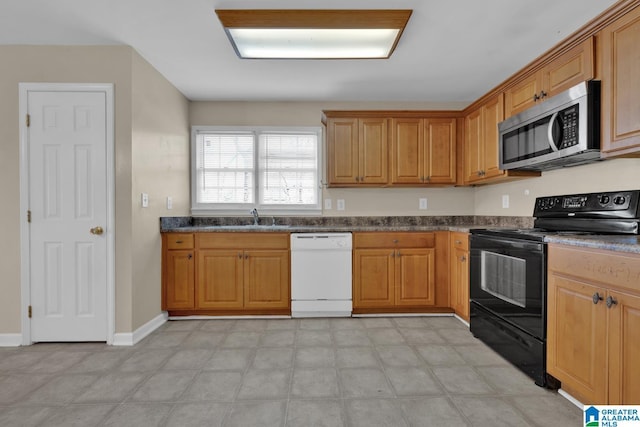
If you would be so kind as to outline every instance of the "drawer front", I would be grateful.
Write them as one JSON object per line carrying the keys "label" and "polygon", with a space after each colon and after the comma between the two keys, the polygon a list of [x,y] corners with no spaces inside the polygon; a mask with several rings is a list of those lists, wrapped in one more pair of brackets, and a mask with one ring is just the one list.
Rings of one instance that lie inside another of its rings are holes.
{"label": "drawer front", "polygon": [[379,232],[362,232],[362,233],[353,233],[354,245],[355,248],[391,248],[395,247],[410,248],[431,248],[435,246],[435,233],[407,232],[399,232],[395,233]]}
{"label": "drawer front", "polygon": [[615,252],[584,248],[572,247],[549,244],[548,257],[548,269],[557,273],[582,279],[590,283],[599,283],[608,287],[630,291],[636,293],[640,293],[640,256],[636,254]]}
{"label": "drawer front", "polygon": [[166,233],[166,239],[167,249],[171,250],[182,249],[194,249],[194,234],[178,233]]}
{"label": "drawer front", "polygon": [[289,249],[289,233],[277,233],[267,232],[263,233],[231,232],[216,232],[212,233],[199,233],[195,236],[198,249]]}
{"label": "drawer front", "polygon": [[455,249],[459,249],[467,251],[469,250],[469,237],[468,233],[458,232],[452,232],[450,236],[450,240],[451,248]]}

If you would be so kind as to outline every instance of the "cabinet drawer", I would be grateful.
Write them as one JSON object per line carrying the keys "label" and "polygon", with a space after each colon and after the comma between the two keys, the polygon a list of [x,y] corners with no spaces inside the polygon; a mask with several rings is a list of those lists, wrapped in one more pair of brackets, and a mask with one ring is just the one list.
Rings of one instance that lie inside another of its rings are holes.
{"label": "cabinet drawer", "polygon": [[171,250],[182,249],[194,249],[194,238],[193,234],[177,233],[166,233],[166,241],[167,249]]}
{"label": "cabinet drawer", "polygon": [[383,232],[362,232],[362,233],[353,233],[354,245],[355,248],[391,248],[395,247],[410,248],[430,248],[435,246],[435,237],[434,233],[406,232],[391,233]]}
{"label": "cabinet drawer", "polygon": [[591,283],[599,283],[609,287],[640,293],[640,256],[635,254],[614,252],[601,250],[562,246],[550,244],[548,254],[548,269],[557,273],[581,279]]}
{"label": "cabinet drawer", "polygon": [[450,238],[451,248],[455,249],[459,249],[469,251],[469,237],[468,233],[460,232],[451,232]]}
{"label": "cabinet drawer", "polygon": [[199,233],[195,236],[198,249],[289,249],[289,233],[277,233],[267,232],[263,233],[229,232]]}

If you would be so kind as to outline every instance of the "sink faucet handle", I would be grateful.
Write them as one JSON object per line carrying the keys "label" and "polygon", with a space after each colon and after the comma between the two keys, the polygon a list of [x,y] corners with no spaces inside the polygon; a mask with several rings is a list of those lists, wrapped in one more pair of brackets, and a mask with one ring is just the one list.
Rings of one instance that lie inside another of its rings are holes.
{"label": "sink faucet handle", "polygon": [[250,213],[253,217],[254,219],[254,225],[258,225],[259,223],[259,215],[257,209],[258,208],[255,208],[251,210]]}

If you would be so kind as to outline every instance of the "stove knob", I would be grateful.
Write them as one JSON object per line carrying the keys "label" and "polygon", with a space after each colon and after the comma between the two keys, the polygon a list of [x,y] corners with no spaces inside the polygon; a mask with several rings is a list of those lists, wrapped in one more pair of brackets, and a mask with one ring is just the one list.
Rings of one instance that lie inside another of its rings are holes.
{"label": "stove knob", "polygon": [[610,197],[607,195],[603,195],[599,196],[599,203],[602,205],[607,205],[610,201]]}
{"label": "stove knob", "polygon": [[619,205],[621,205],[625,203],[626,199],[624,196],[616,196],[614,199],[614,204]]}

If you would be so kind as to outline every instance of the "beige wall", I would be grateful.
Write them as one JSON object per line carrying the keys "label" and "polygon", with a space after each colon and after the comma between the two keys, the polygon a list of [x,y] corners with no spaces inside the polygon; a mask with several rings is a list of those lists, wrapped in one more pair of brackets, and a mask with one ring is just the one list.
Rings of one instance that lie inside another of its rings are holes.
{"label": "beige wall", "polygon": [[[132,186],[131,202],[132,210],[131,258],[132,262],[132,321],[131,330],[135,330],[161,313],[161,241],[159,231],[159,216],[188,216],[190,211],[189,194],[189,145],[190,131],[188,117],[188,100],[171,84],[138,54],[133,52],[133,81]],[[149,194],[149,208],[141,208],[141,192]],[[167,210],[166,197],[171,196],[173,200],[173,209]]]}
{"label": "beige wall", "polygon": [[[475,199],[474,203],[476,215],[517,216],[531,216],[536,196],[542,196],[588,192],[625,190],[640,188],[640,159],[618,159],[602,161],[592,164],[544,172],[541,177],[488,186],[480,186],[475,189]],[[502,208],[502,195],[509,195],[510,205],[508,209]]]}
{"label": "beige wall", "polygon": [[[462,103],[419,103],[333,102],[202,102],[191,102],[190,111],[190,125],[267,126],[283,125],[290,126],[321,126],[321,118],[322,110],[394,110],[460,110],[466,105]],[[473,215],[473,188],[454,188],[450,187],[430,189],[409,188],[355,189],[323,189],[323,197],[332,199],[332,210],[323,210],[324,216],[405,215]],[[418,210],[419,198],[426,198],[428,203],[428,210]],[[336,211],[336,203],[339,198],[345,200],[345,211]]]}
{"label": "beige wall", "polygon": [[131,185],[130,169],[131,149],[131,68],[132,48],[123,46],[89,47],[0,46],[0,62],[1,66],[0,83],[0,182],[0,221],[3,225],[3,240],[12,244],[1,245],[0,255],[0,333],[19,333],[21,329],[20,322],[22,305],[20,295],[19,223],[25,216],[19,209],[19,143],[18,82],[115,83],[115,152],[116,174],[116,221],[118,232],[116,239],[116,303],[117,331],[129,331],[131,307],[131,264],[126,239],[120,237],[130,231],[131,215],[130,203]]}
{"label": "beige wall", "polygon": [[[131,332],[160,313],[160,247],[158,229],[158,216],[188,214],[188,152],[189,148],[188,101],[130,47],[122,46],[0,46],[0,62],[2,69],[0,76],[0,195],[0,221],[3,225],[3,238],[14,245],[3,245],[0,254],[0,333],[21,333],[20,260],[18,247],[20,240],[19,225],[24,216],[19,209],[19,143],[18,82],[114,83],[115,92],[115,158],[116,236],[115,240],[116,290],[116,332]],[[139,194],[143,190],[150,194],[150,208],[140,209]],[[169,195],[174,196],[174,209],[168,212],[162,199]]]}

